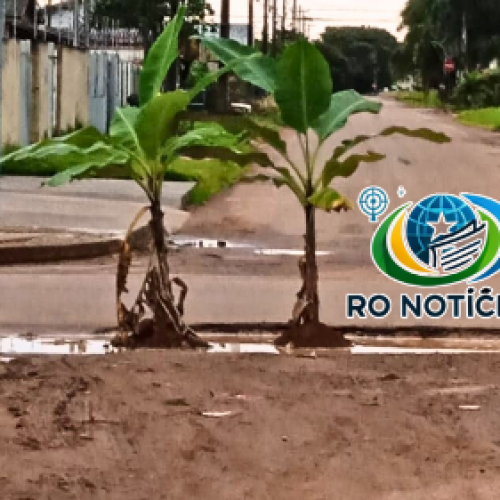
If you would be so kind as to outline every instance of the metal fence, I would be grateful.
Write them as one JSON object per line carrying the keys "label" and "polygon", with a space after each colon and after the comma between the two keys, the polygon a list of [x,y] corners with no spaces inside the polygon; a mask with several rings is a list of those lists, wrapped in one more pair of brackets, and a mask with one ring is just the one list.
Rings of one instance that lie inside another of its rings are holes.
{"label": "metal fence", "polygon": [[92,125],[104,133],[108,130],[115,108],[126,104],[128,96],[137,92],[139,67],[132,63],[122,60],[116,52],[94,51],[90,52],[63,46],[56,46],[52,43],[40,43],[34,44],[30,41],[10,40],[4,43],[4,66],[2,70],[4,97],[2,104],[2,143],[25,145],[64,132],[68,129],[82,125]]}
{"label": "metal fence", "polygon": [[139,68],[130,62],[122,61],[118,54],[110,52],[94,51],[90,53],[89,82],[89,99],[90,113],[89,120],[91,124],[101,131],[104,132],[108,130],[115,110],[118,107],[126,105],[128,97],[137,92],[138,86],[138,82]]}

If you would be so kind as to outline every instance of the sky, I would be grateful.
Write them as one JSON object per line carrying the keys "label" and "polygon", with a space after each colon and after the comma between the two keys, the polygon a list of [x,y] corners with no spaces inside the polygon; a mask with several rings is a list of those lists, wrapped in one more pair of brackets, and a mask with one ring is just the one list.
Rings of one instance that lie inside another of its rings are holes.
{"label": "sky", "polygon": [[[297,0],[298,5],[306,9],[306,16],[313,19],[310,23],[309,34],[313,39],[317,39],[327,26],[371,26],[386,29],[396,36],[399,40],[403,39],[404,33],[397,30],[400,23],[400,14],[408,0]],[[231,0],[231,23],[248,24],[248,0]],[[262,30],[263,6],[263,0],[254,0],[256,31],[258,37]],[[209,0],[216,11],[216,20],[220,13],[220,0]],[[288,16],[291,21],[292,0],[286,0]],[[279,7],[278,12],[281,17],[283,0],[277,0]],[[272,5],[272,0],[268,3]]]}

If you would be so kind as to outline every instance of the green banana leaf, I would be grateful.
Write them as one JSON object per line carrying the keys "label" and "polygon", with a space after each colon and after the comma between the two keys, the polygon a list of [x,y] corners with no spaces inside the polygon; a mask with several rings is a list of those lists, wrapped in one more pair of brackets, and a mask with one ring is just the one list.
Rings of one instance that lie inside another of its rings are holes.
{"label": "green banana leaf", "polygon": [[328,110],[323,114],[312,124],[312,128],[316,131],[321,141],[325,140],[335,132],[339,130],[345,126],[350,116],[357,113],[367,112],[372,113],[379,113],[382,107],[381,103],[368,100],[364,98],[356,92],[351,90],[336,93],[331,96],[330,103]]}
{"label": "green banana leaf", "polygon": [[181,90],[172,92],[168,92],[159,96],[155,97],[141,109],[135,124],[135,131],[142,150],[148,158],[155,159],[159,155],[167,140],[177,132],[178,115],[187,108],[191,100],[189,93]]}
{"label": "green banana leaf", "polygon": [[231,65],[231,70],[243,80],[263,89],[271,94],[275,92],[276,86],[276,61],[272,58],[264,55],[258,52],[253,48],[230,39],[207,37],[201,37],[202,44],[211,51],[220,61],[226,65]]}
{"label": "green banana leaf", "polygon": [[330,104],[332,91],[332,81],[328,64],[318,49],[313,45],[304,40],[300,40],[287,47],[283,55],[278,62],[277,71],[275,99],[280,109],[283,122],[301,133],[305,133],[318,118],[328,110]]}
{"label": "green banana leaf", "polygon": [[164,80],[172,64],[177,58],[179,54],[179,35],[184,22],[186,7],[181,5],[176,15],[168,24],[166,28],[150,49],[142,70],[140,74],[139,87],[139,102],[142,107],[151,100],[160,92]]}

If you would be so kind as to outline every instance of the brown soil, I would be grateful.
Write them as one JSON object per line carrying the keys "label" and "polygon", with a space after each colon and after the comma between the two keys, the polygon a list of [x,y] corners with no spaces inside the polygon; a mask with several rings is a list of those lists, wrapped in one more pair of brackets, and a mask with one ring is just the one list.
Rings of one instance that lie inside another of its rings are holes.
{"label": "brown soil", "polygon": [[[105,499],[193,499],[216,500],[265,499],[420,500],[497,499],[500,488],[500,397],[498,384],[499,355],[437,356],[355,356],[337,353],[328,358],[309,359],[284,355],[274,357],[171,352],[142,352],[100,357],[27,359],[0,366],[0,490],[2,499],[28,500]],[[233,412],[220,418],[203,417],[203,412]],[[461,410],[461,405],[478,405],[478,411]]]}

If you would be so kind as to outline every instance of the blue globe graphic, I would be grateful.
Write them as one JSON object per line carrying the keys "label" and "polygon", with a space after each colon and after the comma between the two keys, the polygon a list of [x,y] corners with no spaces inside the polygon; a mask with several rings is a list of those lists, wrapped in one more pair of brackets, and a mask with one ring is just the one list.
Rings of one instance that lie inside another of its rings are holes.
{"label": "blue globe graphic", "polygon": [[[455,223],[455,225],[450,227],[449,233],[452,234],[462,229],[477,218],[474,211],[465,201],[458,197],[453,195],[434,195],[426,198],[416,205],[410,213],[408,218],[407,227],[407,240],[410,248],[414,254],[419,260],[428,265],[430,264],[430,255],[429,246],[434,235],[434,228],[428,223],[437,223],[441,218],[442,213],[446,223]],[[438,241],[445,236],[440,235],[433,242]]]}

